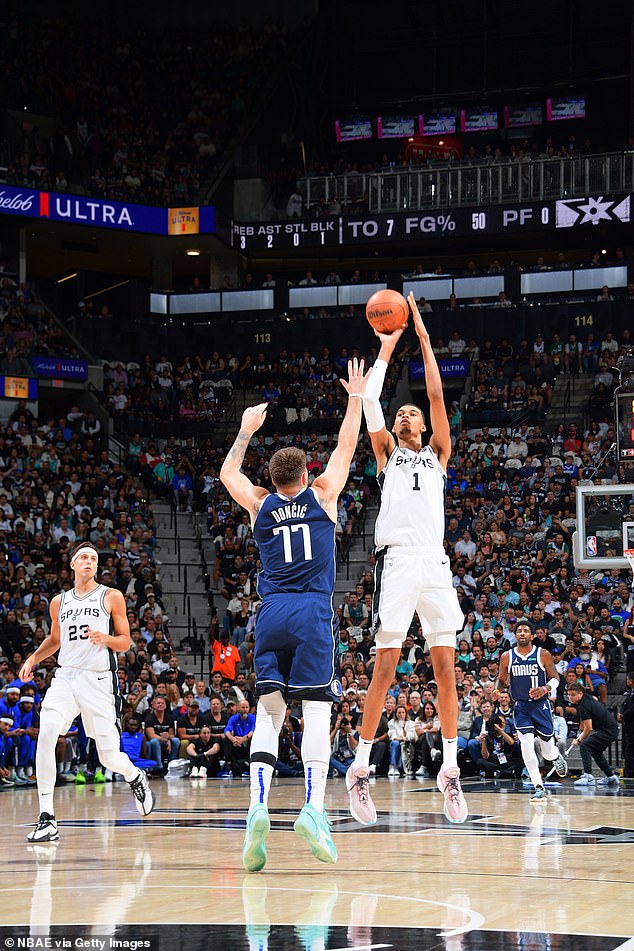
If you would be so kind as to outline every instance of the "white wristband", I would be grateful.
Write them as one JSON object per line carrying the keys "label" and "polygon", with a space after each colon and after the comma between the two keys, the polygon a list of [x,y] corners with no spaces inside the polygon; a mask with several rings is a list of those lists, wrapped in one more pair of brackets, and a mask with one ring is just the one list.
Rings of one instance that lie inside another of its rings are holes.
{"label": "white wristband", "polygon": [[349,399],[354,398],[358,398],[363,399],[363,395],[359,393],[349,393],[348,396]]}
{"label": "white wristband", "polygon": [[368,432],[378,432],[385,428],[385,421],[380,402],[380,398],[388,366],[387,362],[381,359],[377,359],[374,364],[366,388],[363,400],[363,406]]}
{"label": "white wristband", "polygon": [[546,685],[549,689],[550,693],[556,692],[559,685],[559,678],[551,678]]}
{"label": "white wristband", "polygon": [[363,408],[368,431],[369,433],[378,432],[385,428],[385,420],[379,400],[368,401],[367,396],[363,401]]}
{"label": "white wristband", "polygon": [[372,402],[380,400],[382,390],[388,366],[387,362],[381,359],[377,359],[373,365],[371,373],[366,386],[366,390],[364,396],[364,401]]}

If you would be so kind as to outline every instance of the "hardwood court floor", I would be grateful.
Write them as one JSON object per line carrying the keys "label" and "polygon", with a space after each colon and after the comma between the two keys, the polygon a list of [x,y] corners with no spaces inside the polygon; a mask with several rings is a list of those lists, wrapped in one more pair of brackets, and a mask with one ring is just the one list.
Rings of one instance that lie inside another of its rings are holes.
{"label": "hardwood court floor", "polygon": [[1,882],[0,947],[11,947],[5,939],[36,935],[109,936],[110,944],[56,945],[104,948],[136,946],[112,942],[113,935],[124,942],[144,936],[151,951],[168,951],[172,948],[270,949],[444,949],[448,951],[519,948],[589,951],[634,948],[628,937],[634,934],[634,782],[624,782],[615,793],[598,788],[582,794],[566,779],[543,808],[530,803],[530,792],[520,784],[465,780],[470,818],[464,826],[451,826],[443,819],[441,797],[431,780],[377,779],[372,788],[380,822],[363,830],[348,815],[344,779],[330,780],[326,801],[340,858],[335,867],[314,861],[305,842],[292,833],[292,823],[303,801],[302,780],[275,780],[270,799],[272,822],[267,865],[260,874],[245,874],[241,864],[241,848],[248,795],[248,780],[178,780],[152,782],[157,801],[155,812],[144,820],[137,813],[126,783],[56,789],[56,805],[61,837],[60,843],[30,847],[25,840],[38,808],[34,789],[6,790],[0,794],[5,865]]}

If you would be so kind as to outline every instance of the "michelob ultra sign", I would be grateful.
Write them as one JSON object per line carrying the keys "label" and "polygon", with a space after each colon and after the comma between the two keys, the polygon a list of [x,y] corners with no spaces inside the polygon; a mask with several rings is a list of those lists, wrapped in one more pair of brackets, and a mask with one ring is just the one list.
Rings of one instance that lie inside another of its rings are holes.
{"label": "michelob ultra sign", "polygon": [[198,207],[187,207],[185,208],[172,208],[168,209],[168,232],[170,235],[193,234],[199,234],[199,211]]}

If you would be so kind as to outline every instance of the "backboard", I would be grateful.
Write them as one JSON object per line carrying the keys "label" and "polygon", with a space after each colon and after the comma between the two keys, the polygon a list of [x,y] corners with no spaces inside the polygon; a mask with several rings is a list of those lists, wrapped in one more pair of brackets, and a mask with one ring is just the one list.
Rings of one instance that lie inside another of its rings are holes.
{"label": "backboard", "polygon": [[634,484],[608,485],[581,484],[577,486],[576,495],[577,529],[573,536],[573,558],[576,567],[594,569],[629,568],[629,564],[623,553],[625,548],[634,548]]}

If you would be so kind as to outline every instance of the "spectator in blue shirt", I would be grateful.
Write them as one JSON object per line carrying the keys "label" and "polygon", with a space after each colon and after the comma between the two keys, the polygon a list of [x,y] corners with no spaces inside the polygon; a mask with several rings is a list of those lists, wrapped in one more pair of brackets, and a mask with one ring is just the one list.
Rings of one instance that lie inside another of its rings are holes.
{"label": "spectator in blue shirt", "polygon": [[14,727],[13,715],[6,712],[0,712],[0,786],[13,786],[15,785],[11,779],[11,766],[12,762],[13,740],[7,735]]}
{"label": "spectator in blue shirt", "polygon": [[230,717],[224,732],[225,740],[225,757],[234,776],[249,776],[250,743],[255,727],[256,719],[255,715],[250,713],[248,700],[244,699],[238,703],[238,712]]}
{"label": "spectator in blue shirt", "polygon": [[16,773],[20,779],[27,780],[33,775],[35,762],[35,754],[37,738],[39,731],[39,717],[34,704],[34,696],[30,693],[25,693],[19,699],[19,727],[22,732],[17,742],[18,756]]}
{"label": "spectator in blue shirt", "polygon": [[181,509],[183,501],[185,503],[187,512],[191,512],[193,504],[193,483],[191,478],[183,466],[179,466],[171,481],[174,497],[174,501],[177,509]]}

